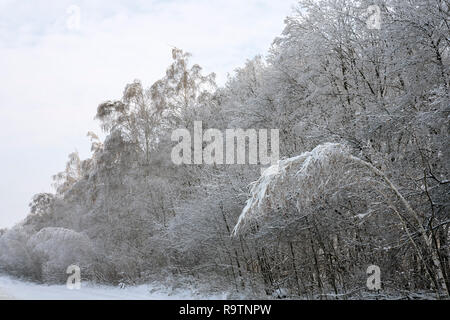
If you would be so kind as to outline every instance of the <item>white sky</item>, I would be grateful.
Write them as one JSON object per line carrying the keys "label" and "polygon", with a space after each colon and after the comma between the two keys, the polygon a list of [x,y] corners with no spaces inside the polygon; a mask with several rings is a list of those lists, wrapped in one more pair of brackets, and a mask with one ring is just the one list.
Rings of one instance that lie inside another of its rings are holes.
{"label": "white sky", "polygon": [[[220,84],[224,83],[227,74],[255,55],[266,53],[273,39],[282,32],[285,18],[290,12],[296,0],[142,0],[132,1],[106,0],[102,1],[50,0],[29,1],[17,0],[0,0],[0,194],[0,227],[10,227],[24,218],[28,213],[28,203],[35,193],[52,191],[51,176],[63,169],[69,153],[78,150],[83,159],[89,156],[90,143],[85,134],[89,131],[101,133],[94,118],[98,104],[104,100],[120,98],[124,86],[135,79],[140,79],[146,87],[163,76],[170,61],[171,45],[193,53],[192,62],[202,65],[206,72],[216,72]],[[80,25],[76,29],[76,15],[67,10],[72,4],[80,8]]]}

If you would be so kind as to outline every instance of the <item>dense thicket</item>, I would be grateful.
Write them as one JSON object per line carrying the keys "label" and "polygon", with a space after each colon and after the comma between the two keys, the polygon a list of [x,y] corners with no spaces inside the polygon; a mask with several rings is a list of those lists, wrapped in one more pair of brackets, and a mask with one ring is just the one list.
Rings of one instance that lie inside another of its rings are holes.
{"label": "dense thicket", "polygon": [[[380,266],[384,293],[429,291],[449,297],[450,257],[450,189],[449,0],[375,0],[382,12],[381,30],[368,30],[366,9],[375,1],[357,0],[302,0],[287,21],[283,34],[274,41],[267,58],[255,57],[232,75],[224,87],[216,88],[213,75],[203,75],[199,65],[189,65],[189,54],[173,49],[173,61],[163,78],[146,89],[138,80],[126,86],[121,100],[102,103],[95,114],[108,136],[103,143],[91,132],[93,157],[82,162],[76,153],[71,154],[65,171],[55,176],[56,194],[38,194],[32,199],[30,214],[24,222],[0,234],[0,268],[7,272],[41,281],[62,281],[68,264],[80,264],[83,277],[110,283],[143,281],[156,276],[186,275],[214,280],[210,285],[220,287],[230,282],[236,290],[275,292],[310,298],[351,297],[366,292],[366,268],[372,264]],[[202,120],[204,128],[279,128],[281,161],[276,170],[268,170],[261,177],[260,165],[173,165],[170,156],[174,142],[170,140],[173,129],[185,128],[191,131],[195,120]]]}

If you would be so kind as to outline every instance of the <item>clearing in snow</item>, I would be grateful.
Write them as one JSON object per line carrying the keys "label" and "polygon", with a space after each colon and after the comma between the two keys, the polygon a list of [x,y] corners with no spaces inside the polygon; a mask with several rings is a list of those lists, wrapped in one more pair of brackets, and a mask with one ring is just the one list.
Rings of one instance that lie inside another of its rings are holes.
{"label": "clearing in snow", "polygon": [[226,295],[201,296],[193,290],[189,289],[183,289],[175,290],[155,284],[147,284],[122,288],[102,285],[96,285],[89,283],[82,283],[81,289],[77,290],[70,290],[64,285],[50,285],[38,284],[12,278],[4,275],[0,275],[0,300],[182,300],[205,299],[225,299]]}

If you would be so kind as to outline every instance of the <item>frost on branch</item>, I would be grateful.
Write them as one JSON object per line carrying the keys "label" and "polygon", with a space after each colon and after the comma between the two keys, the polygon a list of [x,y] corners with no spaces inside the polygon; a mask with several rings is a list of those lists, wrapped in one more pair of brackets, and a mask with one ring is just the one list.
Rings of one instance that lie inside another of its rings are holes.
{"label": "frost on branch", "polygon": [[27,246],[34,256],[39,258],[39,263],[41,267],[43,280],[50,282],[61,281],[66,278],[65,271],[68,266],[74,264],[79,266],[85,269],[93,257],[94,252],[92,244],[89,238],[85,235],[69,229],[61,228],[49,227],[41,230],[29,239]]}
{"label": "frost on branch", "polygon": [[346,176],[347,179],[351,173],[348,163],[351,156],[347,147],[341,144],[333,143],[326,143],[316,147],[310,152],[306,152],[298,156],[279,161],[277,165],[272,166],[265,170],[259,180],[252,184],[251,192],[251,196],[242,212],[232,234],[236,235],[251,222],[263,217],[269,212],[275,210],[281,210],[286,206],[288,201],[294,200],[296,209],[301,212],[320,197],[320,195],[326,194],[328,189],[334,184],[338,183],[339,176]]}

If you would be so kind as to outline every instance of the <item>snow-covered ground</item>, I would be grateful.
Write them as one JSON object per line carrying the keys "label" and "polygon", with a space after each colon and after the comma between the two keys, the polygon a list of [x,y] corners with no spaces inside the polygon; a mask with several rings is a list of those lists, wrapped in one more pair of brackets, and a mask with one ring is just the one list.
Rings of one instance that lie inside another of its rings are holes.
{"label": "snow-covered ground", "polygon": [[193,290],[185,289],[180,289],[174,290],[155,284],[148,284],[123,288],[108,286],[95,285],[83,282],[80,290],[70,290],[64,285],[47,285],[37,284],[16,279],[6,276],[0,274],[0,300],[5,299],[34,300],[174,300],[211,299],[226,299],[226,294],[221,295],[205,296],[200,295]]}

